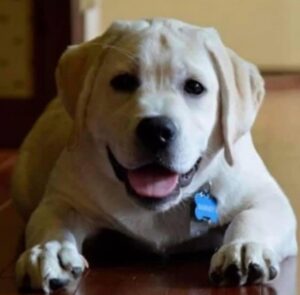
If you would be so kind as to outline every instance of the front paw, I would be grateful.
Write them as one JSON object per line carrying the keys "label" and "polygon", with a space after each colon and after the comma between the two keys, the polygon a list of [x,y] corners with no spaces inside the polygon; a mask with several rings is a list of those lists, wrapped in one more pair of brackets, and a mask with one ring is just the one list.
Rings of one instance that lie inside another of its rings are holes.
{"label": "front paw", "polygon": [[279,272],[279,266],[278,261],[272,251],[262,244],[251,242],[237,242],[225,245],[224,245],[213,255],[210,266],[209,275],[212,282],[218,285],[240,285],[262,283],[275,278]]}
{"label": "front paw", "polygon": [[42,289],[46,293],[65,287],[78,278],[88,265],[84,257],[79,253],[74,245],[68,242],[61,243],[57,241],[51,241],[41,245],[37,245],[34,247],[25,251],[20,257],[16,266],[16,272],[17,284],[19,288],[33,289],[36,290]]}

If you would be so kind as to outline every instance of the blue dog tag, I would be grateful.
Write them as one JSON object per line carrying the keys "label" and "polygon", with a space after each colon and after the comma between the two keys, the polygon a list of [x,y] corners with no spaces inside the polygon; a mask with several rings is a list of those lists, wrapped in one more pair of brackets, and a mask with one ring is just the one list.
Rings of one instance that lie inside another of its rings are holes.
{"label": "blue dog tag", "polygon": [[216,224],[218,223],[217,201],[210,193],[210,187],[206,186],[207,187],[194,195],[194,199],[195,207],[194,213],[196,220],[209,223]]}

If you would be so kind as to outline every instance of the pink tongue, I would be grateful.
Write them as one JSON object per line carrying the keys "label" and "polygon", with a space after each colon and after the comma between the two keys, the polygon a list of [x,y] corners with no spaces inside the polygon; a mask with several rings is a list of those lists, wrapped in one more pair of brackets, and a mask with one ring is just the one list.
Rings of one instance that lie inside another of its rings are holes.
{"label": "pink tongue", "polygon": [[175,173],[159,167],[151,166],[147,166],[142,168],[130,171],[128,171],[128,179],[131,186],[136,193],[142,197],[163,198],[167,196],[172,193],[175,189],[178,182],[179,175]]}

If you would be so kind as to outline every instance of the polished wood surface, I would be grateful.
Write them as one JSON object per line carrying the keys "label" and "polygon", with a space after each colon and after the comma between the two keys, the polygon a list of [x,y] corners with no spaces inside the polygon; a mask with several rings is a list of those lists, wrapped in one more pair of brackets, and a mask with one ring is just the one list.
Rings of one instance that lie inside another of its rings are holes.
{"label": "polished wood surface", "polygon": [[[154,295],[158,294],[169,295],[181,295],[185,294],[194,295],[238,295],[295,295],[300,293],[300,278],[297,272],[297,264],[300,265],[300,258],[292,257],[283,262],[280,276],[271,283],[263,286],[253,286],[238,288],[215,288],[210,285],[207,275],[210,255],[174,257],[164,259],[143,254],[123,245],[119,249],[120,241],[114,239],[115,248],[105,247],[111,250],[105,253],[105,249],[94,245],[88,254],[89,257],[94,257],[90,270],[68,290],[57,294],[95,295],[102,294],[119,294]],[[259,150],[268,166],[287,192],[297,215],[300,216],[300,184],[299,180],[300,158],[300,122],[299,118],[300,104],[300,85],[293,85],[291,90],[288,86],[283,89],[271,88],[254,129],[255,141]],[[17,294],[14,278],[14,265],[17,254],[22,246],[23,224],[12,205],[9,193],[9,185],[11,172],[17,152],[12,150],[0,150],[0,295],[12,295]]]}

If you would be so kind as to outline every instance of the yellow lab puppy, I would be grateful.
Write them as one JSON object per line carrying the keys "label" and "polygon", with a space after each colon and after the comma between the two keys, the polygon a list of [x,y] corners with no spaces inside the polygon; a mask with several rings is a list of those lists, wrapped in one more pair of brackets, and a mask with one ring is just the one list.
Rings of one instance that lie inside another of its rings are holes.
{"label": "yellow lab puppy", "polygon": [[[23,144],[14,178],[14,194],[16,204],[28,222],[26,230],[26,250],[19,258],[16,269],[18,284],[22,286],[24,277],[29,275],[31,288],[48,292],[67,285],[85,270],[87,263],[81,253],[83,240],[102,229],[114,229],[144,243],[158,253],[167,253],[190,241],[191,248],[197,251],[219,246],[211,261],[210,276],[216,284],[232,284],[259,283],[272,279],[278,274],[280,261],[298,251],[295,236],[296,224],[294,214],[286,197],[265,167],[254,147],[250,131],[264,95],[264,83],[256,67],[247,62],[225,47],[214,29],[197,27],[176,20],[155,19],[129,22],[124,21],[113,23],[104,35],[89,42],[69,47],[61,58],[57,70],[58,98],[52,101]],[[194,207],[198,222],[190,213]],[[224,236],[220,230],[221,226],[226,228]]]}

